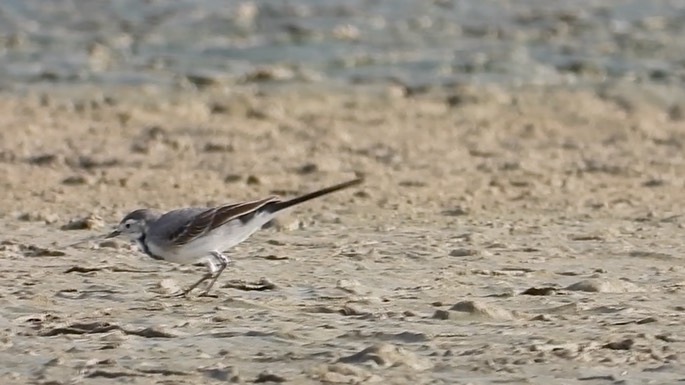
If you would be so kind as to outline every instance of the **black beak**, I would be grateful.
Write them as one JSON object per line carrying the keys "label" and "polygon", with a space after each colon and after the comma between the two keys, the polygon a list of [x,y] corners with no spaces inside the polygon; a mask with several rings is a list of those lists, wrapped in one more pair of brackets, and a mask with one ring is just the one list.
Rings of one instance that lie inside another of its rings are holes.
{"label": "black beak", "polygon": [[115,230],[105,236],[105,239],[113,238],[118,236],[122,233],[118,230]]}

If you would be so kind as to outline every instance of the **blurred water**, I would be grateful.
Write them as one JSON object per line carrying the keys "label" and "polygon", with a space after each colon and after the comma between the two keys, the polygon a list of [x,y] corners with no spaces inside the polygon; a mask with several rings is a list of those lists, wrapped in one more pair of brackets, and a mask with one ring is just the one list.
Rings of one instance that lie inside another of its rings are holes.
{"label": "blurred water", "polygon": [[[685,14],[685,1],[667,0],[508,0],[295,0],[289,1],[155,0],[1,0],[0,5],[0,72],[2,83],[51,82],[91,83],[142,83],[175,84],[193,75],[207,81],[324,81],[359,82],[398,81],[412,86],[444,83],[557,84],[602,82],[608,78],[628,78],[636,81],[680,84],[684,79],[685,41],[682,37]],[[265,66],[269,71],[254,71]]]}

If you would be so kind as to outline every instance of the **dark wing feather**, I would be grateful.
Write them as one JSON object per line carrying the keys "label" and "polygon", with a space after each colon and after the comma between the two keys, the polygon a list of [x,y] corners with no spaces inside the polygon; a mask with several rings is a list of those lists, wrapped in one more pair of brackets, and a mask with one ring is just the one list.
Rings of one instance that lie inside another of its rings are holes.
{"label": "dark wing feather", "polygon": [[172,233],[169,238],[170,242],[177,246],[186,244],[200,236],[213,230],[233,220],[249,217],[255,214],[267,204],[282,201],[277,197],[273,196],[264,199],[240,203],[226,205],[214,208],[210,208],[200,213],[190,220],[176,232]]}

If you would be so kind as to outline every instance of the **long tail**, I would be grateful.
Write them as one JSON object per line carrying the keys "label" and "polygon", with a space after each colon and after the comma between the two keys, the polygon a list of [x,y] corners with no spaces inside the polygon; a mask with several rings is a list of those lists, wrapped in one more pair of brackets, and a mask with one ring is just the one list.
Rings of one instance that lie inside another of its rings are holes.
{"label": "long tail", "polygon": [[362,178],[358,178],[353,180],[352,180],[321,189],[289,200],[270,203],[265,208],[272,213],[274,213],[304,202],[341,190],[360,184],[365,180]]}

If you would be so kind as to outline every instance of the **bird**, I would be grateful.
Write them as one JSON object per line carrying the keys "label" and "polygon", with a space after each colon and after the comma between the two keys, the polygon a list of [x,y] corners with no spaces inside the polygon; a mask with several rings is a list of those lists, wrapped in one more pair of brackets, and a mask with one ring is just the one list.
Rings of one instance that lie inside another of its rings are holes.
{"label": "bird", "polygon": [[184,297],[205,281],[212,279],[200,296],[207,296],[219,277],[231,262],[230,258],[223,253],[241,243],[270,222],[280,213],[289,208],[322,196],[361,184],[364,178],[357,178],[289,199],[285,200],[277,196],[270,196],[260,199],[232,203],[211,207],[190,207],[174,209],[164,213],[157,210],[147,208],[137,209],[125,215],[114,229],[105,238],[122,237],[136,243],[141,251],[156,260],[180,264],[204,264],[208,270],[200,279],[176,295]]}

